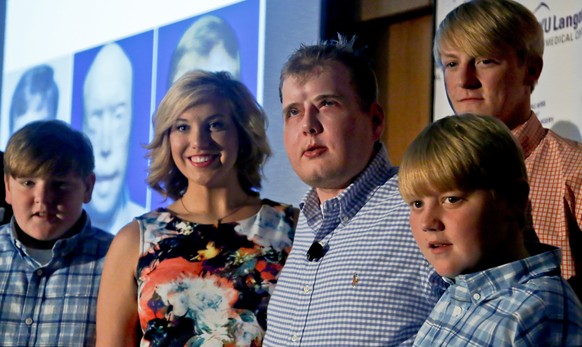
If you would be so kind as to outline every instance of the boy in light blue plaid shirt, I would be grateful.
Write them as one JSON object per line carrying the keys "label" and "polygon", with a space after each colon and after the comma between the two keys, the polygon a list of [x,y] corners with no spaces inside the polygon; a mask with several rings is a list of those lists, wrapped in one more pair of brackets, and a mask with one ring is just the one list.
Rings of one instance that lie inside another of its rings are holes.
{"label": "boy in light blue plaid shirt", "polygon": [[95,346],[96,303],[99,283],[105,254],[114,235],[92,227],[89,218],[83,209],[83,203],[89,202],[95,181],[93,152],[89,140],[81,133],[72,129],[62,121],[53,120],[32,122],[17,131],[9,140],[4,159],[4,178],[6,189],[6,201],[12,205],[14,215],[10,222],[0,227],[0,346]]}
{"label": "boy in light blue plaid shirt", "polygon": [[560,250],[552,245],[524,243],[523,233],[527,214],[529,186],[522,151],[509,130],[502,122],[494,117],[465,114],[443,118],[428,126],[413,142],[405,153],[400,170],[399,186],[403,197],[410,207],[410,222],[413,235],[421,251],[449,286],[418,333],[414,346],[582,346],[582,307],[571,287],[560,275]]}

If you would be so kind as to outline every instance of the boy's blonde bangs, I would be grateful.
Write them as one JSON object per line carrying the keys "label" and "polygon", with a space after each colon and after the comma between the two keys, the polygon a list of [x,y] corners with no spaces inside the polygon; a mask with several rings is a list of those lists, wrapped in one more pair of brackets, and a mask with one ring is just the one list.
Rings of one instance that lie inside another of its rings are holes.
{"label": "boy's blonde bangs", "polygon": [[451,160],[451,155],[454,150],[435,143],[431,139],[423,138],[419,138],[409,149],[405,154],[400,167],[399,182],[401,194],[405,201],[409,202],[420,197],[432,194],[436,191],[441,192],[451,191],[460,188],[458,185],[460,174],[468,169],[459,167],[458,160]]}
{"label": "boy's blonde bangs", "polygon": [[439,25],[434,39],[433,53],[436,63],[442,67],[442,63],[440,55],[444,49],[449,48],[459,49],[463,52],[473,57],[496,55],[512,51],[516,52],[519,59],[523,63],[529,58],[535,56],[542,57],[544,50],[544,39],[543,30],[536,17],[526,8],[522,5],[513,1],[495,1],[481,0],[464,3],[452,10]]}
{"label": "boy's blonde bangs", "polygon": [[467,191],[485,189],[504,194],[512,189],[514,182],[527,181],[527,176],[521,149],[508,128],[499,120],[494,117],[470,114],[446,117],[426,127],[411,144],[405,152],[400,168],[399,179],[400,190],[404,200],[409,202],[424,196],[456,190]]}

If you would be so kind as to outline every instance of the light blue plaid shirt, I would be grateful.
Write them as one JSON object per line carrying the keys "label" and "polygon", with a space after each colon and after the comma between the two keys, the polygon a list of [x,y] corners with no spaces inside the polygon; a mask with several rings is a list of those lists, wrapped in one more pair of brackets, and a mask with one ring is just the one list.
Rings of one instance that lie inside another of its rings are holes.
{"label": "light blue plaid shirt", "polygon": [[[439,297],[429,281],[442,282],[420,252],[411,234],[409,223],[409,209],[399,194],[395,167],[391,167],[383,145],[373,160],[362,174],[336,198],[325,201],[321,209],[315,190],[310,190],[301,204],[301,213],[292,250],[281,274],[268,308],[266,337],[263,345],[267,347],[298,346],[336,347],[341,346],[396,346],[404,343],[410,345],[415,335]],[[319,261],[307,261],[306,253],[314,240],[323,242],[325,253]]]}
{"label": "light blue plaid shirt", "polygon": [[95,345],[96,304],[100,277],[106,252],[112,239],[113,235],[92,227],[88,218],[81,232],[69,238],[57,241],[53,247],[53,259],[45,266],[40,266],[24,252],[22,244],[14,238],[14,217],[11,222],[0,227],[0,347],[17,346],[52,346],[82,347]]}
{"label": "light blue plaid shirt", "polygon": [[571,287],[560,275],[560,251],[552,246],[540,245],[548,250],[540,254],[477,273],[457,276],[454,280],[446,280],[452,284],[439,301],[428,319],[419,332],[414,346],[582,346],[582,307]]}

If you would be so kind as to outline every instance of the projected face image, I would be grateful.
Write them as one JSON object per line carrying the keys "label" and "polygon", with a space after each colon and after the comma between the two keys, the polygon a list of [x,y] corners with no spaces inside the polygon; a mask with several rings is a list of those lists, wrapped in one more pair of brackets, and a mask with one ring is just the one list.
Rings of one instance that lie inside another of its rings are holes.
{"label": "projected face image", "polygon": [[54,79],[54,71],[51,66],[43,64],[31,68],[25,71],[19,80],[12,97],[10,109],[10,126],[11,134],[15,132],[30,122],[38,120],[56,119],[59,97],[59,92],[58,87]]}
{"label": "projected face image", "polygon": [[172,83],[185,73],[195,68],[210,71],[228,71],[235,77],[239,75],[240,64],[238,59],[230,56],[227,51],[223,43],[222,42],[211,48],[207,56],[201,56],[194,52],[189,52],[182,56],[178,63],[177,63],[175,72]]}
{"label": "projected face image", "polygon": [[185,31],[180,40],[172,55],[169,80],[170,84],[172,84],[185,73],[197,69],[212,71],[229,71],[235,79],[240,79],[240,56],[237,37],[234,31],[226,21],[219,17],[211,15],[206,15],[197,20]]}
{"label": "projected face image", "polygon": [[54,119],[55,117],[48,109],[44,103],[40,95],[31,95],[29,101],[28,109],[24,113],[19,115],[12,119],[12,134],[18,130],[28,123],[33,121],[40,120]]}
{"label": "projected face image", "polygon": [[94,149],[96,182],[91,202],[87,207],[92,218],[104,217],[112,217],[121,204],[127,165],[128,153],[130,142],[132,115],[132,67],[130,61],[118,44],[111,44],[103,47],[96,57],[87,75],[84,86],[84,114],[83,129],[91,141]]}

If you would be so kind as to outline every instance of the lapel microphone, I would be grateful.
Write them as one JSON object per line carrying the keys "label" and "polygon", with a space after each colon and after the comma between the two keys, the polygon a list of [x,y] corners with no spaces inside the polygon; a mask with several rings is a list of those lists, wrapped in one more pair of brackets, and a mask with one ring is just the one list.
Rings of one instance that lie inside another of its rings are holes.
{"label": "lapel microphone", "polygon": [[314,241],[310,247],[306,254],[308,262],[309,261],[311,261],[318,260],[324,256],[324,247],[322,243],[323,242],[318,242]]}

